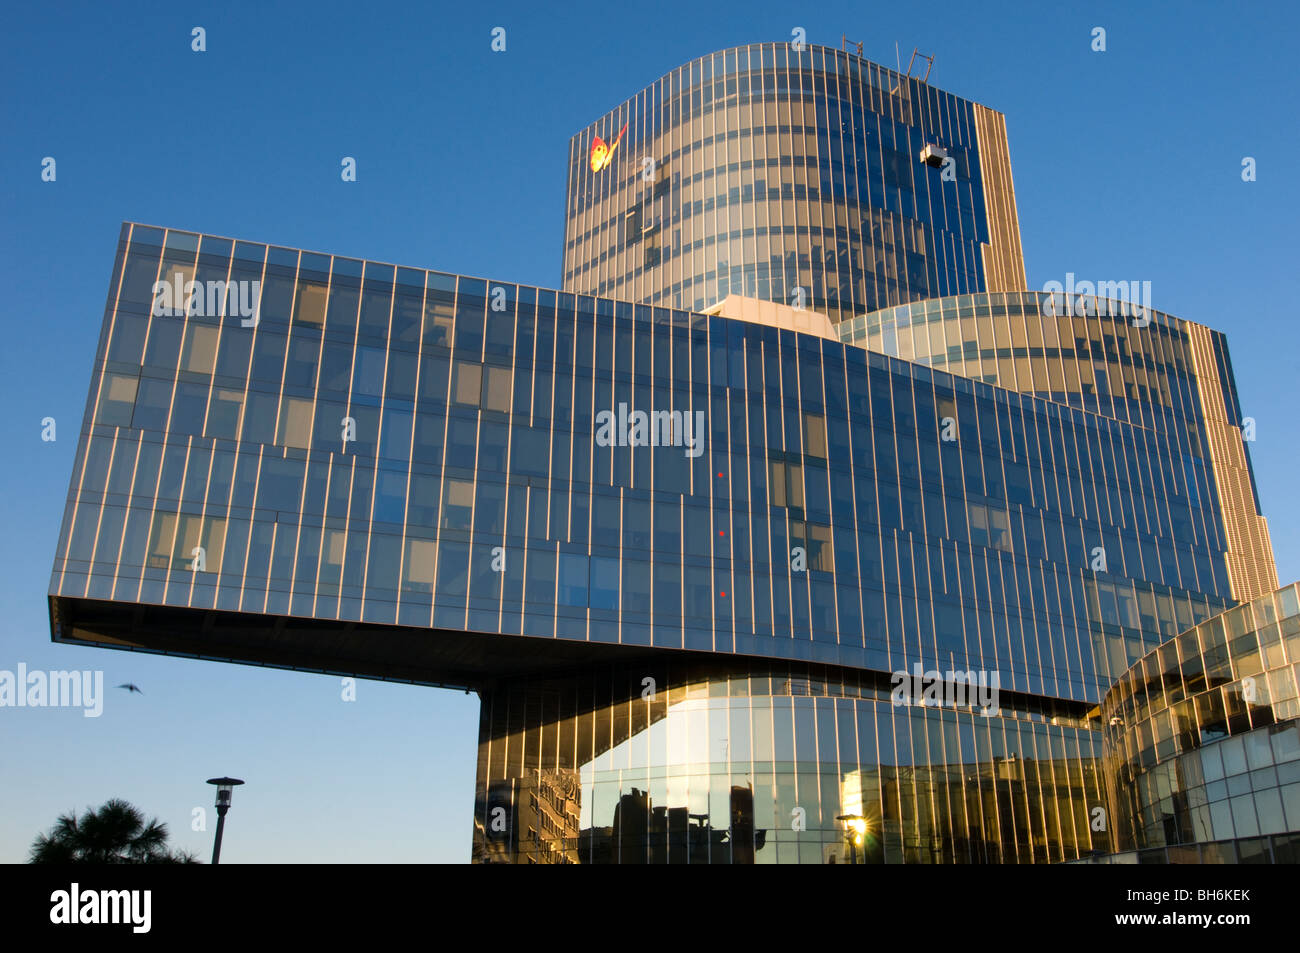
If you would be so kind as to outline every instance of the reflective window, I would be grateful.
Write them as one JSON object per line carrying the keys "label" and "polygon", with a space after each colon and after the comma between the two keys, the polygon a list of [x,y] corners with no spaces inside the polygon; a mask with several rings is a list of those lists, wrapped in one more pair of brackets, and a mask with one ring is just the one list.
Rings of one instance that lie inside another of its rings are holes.
{"label": "reflective window", "polygon": [[457,362],[454,367],[455,373],[452,386],[452,399],[456,404],[479,406],[482,388],[482,376],[483,366],[464,362]]}
{"label": "reflective window", "polygon": [[131,426],[139,381],[135,375],[115,374],[107,374],[102,385],[99,402],[96,412],[96,421],[106,426]]}
{"label": "reflective window", "polygon": [[465,480],[448,479],[444,487],[442,509],[442,529],[470,530],[474,495],[473,483]]}

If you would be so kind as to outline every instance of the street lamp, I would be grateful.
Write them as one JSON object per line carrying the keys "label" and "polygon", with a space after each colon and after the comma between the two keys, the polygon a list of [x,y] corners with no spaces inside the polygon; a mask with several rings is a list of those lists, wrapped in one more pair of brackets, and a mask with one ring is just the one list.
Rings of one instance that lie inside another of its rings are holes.
{"label": "street lamp", "polygon": [[233,787],[244,784],[243,780],[227,777],[208,779],[207,783],[217,786],[215,806],[218,814],[218,821],[215,836],[212,861],[214,865],[219,863],[225,816],[231,804]]}
{"label": "street lamp", "polygon": [[851,852],[851,864],[857,865],[856,848],[862,844],[863,836],[868,821],[864,816],[857,814],[844,814],[836,816],[837,821],[846,822],[848,838]]}

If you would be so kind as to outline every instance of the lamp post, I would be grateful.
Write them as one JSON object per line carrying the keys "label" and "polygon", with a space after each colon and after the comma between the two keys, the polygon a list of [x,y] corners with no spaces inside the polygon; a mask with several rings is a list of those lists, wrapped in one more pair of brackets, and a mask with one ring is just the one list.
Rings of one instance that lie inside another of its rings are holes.
{"label": "lamp post", "polygon": [[837,821],[846,822],[847,831],[851,854],[851,864],[857,865],[856,848],[861,842],[866,826],[866,818],[857,814],[843,814],[836,817]]}
{"label": "lamp post", "polygon": [[215,837],[212,860],[213,865],[219,864],[225,816],[231,804],[233,787],[245,783],[241,780],[227,777],[208,779],[207,783],[217,786],[215,806],[218,814],[218,820]]}

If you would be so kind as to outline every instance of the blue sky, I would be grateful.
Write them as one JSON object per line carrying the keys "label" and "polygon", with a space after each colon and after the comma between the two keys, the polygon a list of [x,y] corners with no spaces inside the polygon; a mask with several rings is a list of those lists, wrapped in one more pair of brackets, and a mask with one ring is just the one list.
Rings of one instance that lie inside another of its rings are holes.
{"label": "blue sky", "polygon": [[[1300,509],[1294,494],[1297,326],[1298,82],[1287,42],[1300,34],[1300,9],[1291,4],[887,4],[823,2],[809,8],[761,1],[704,8],[698,3],[521,5],[175,3],[15,5],[0,39],[1,280],[4,286],[0,502],[0,669],[104,669],[106,685],[135,682],[143,695],[111,689],[101,718],[55,709],[0,709],[0,862],[22,861],[33,836],[63,812],[122,796],[169,823],[179,844],[207,859],[212,833],[191,831],[191,809],[211,805],[210,775],[242,776],[222,848],[224,862],[468,861],[478,700],[460,693],[362,681],[355,702],[342,702],[338,678],[51,645],[45,596],[119,227],[124,219],[552,287],[558,286],[567,137],[677,64],[710,51],[747,42],[786,40],[801,26],[811,42],[837,46],[844,32],[872,59],[892,65],[896,47],[936,54],[932,83],[1006,113],[1029,285],[1078,278],[1151,280],[1153,306],[1228,333],[1244,413],[1257,419],[1254,465],[1283,583],[1300,577]],[[358,182],[340,181],[340,157],[357,157]],[[193,26],[207,29],[207,53],[190,50]],[[59,439],[42,443],[40,420],[55,417]],[[1241,181],[1242,157],[1256,158],[1258,181]],[[56,158],[57,181],[41,182],[41,159]],[[494,26],[507,29],[505,53],[489,49]],[[1093,27],[1107,29],[1107,51],[1090,50]]]}

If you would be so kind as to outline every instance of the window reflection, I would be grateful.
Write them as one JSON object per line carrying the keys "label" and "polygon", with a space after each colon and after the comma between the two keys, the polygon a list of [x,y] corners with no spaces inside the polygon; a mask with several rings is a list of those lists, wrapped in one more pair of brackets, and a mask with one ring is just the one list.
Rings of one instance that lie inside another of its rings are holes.
{"label": "window reflection", "polygon": [[[815,671],[718,675],[652,666],[646,669],[604,669],[571,679],[505,683],[484,696],[474,854],[475,862],[574,863],[844,863],[1053,861],[1089,851],[1089,833],[1074,826],[1085,802],[1098,796],[1090,733],[1041,722],[1007,720],[1003,757],[982,746],[976,759],[945,764],[961,735],[979,737],[988,723],[979,717],[898,709],[866,687]],[[931,816],[956,804],[966,814],[951,825],[932,825]],[[884,732],[877,761],[876,723]],[[923,770],[912,766],[913,757],[931,765]]]}

